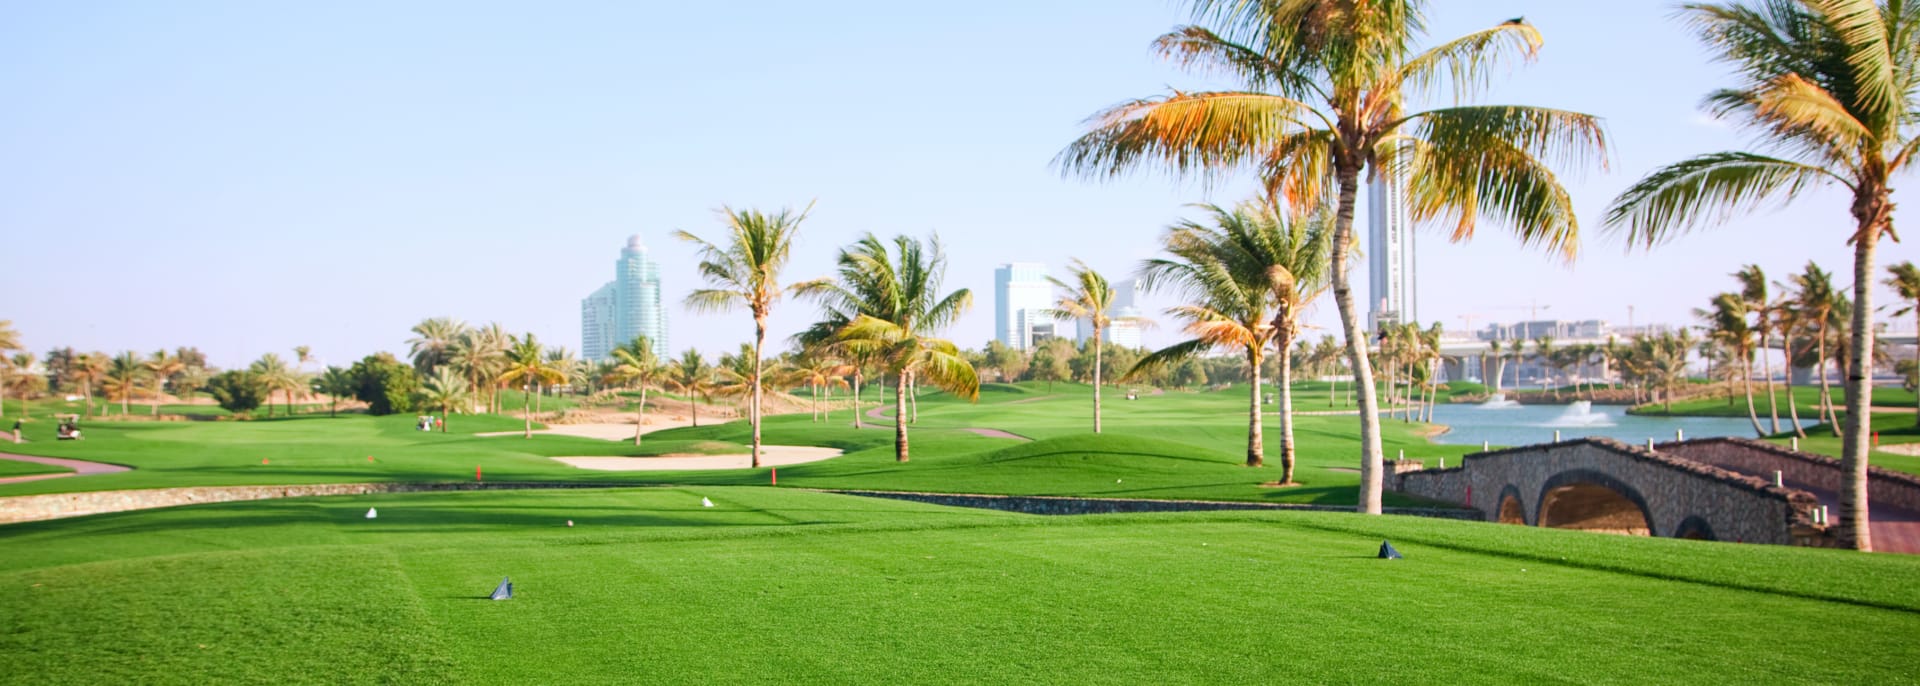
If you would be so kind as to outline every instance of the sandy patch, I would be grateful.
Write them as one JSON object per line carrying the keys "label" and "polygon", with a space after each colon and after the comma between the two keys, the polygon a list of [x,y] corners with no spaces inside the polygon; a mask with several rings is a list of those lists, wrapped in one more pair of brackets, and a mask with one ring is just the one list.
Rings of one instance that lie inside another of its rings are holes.
{"label": "sandy patch", "polygon": [[1874,450],[1895,454],[1907,456],[1920,456],[1920,443],[1910,443],[1906,444],[1896,444],[1879,446]]}
{"label": "sandy patch", "polygon": [[[551,459],[579,468],[604,471],[667,471],[690,470],[745,469],[752,468],[749,454],[726,455],[665,456],[657,457],[555,457]],[[819,461],[839,456],[844,453],[840,449],[819,447],[766,445],[762,447],[761,467],[792,465]]]}
{"label": "sandy patch", "polygon": [[[635,434],[635,426],[632,422],[622,423],[552,425],[546,429],[532,431],[536,434],[548,434],[573,436],[613,441],[632,440]],[[641,434],[693,425],[691,419],[668,416],[657,417],[649,416]],[[476,433],[479,437],[521,436],[523,431]],[[708,421],[709,425],[723,422]]]}

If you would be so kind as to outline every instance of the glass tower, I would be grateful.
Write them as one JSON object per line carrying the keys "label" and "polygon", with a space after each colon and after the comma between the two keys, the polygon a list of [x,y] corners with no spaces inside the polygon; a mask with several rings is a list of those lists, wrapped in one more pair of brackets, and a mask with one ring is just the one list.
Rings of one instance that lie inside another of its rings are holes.
{"label": "glass tower", "polygon": [[582,300],[582,355],[585,360],[599,361],[610,359],[612,350],[641,336],[648,337],[654,354],[665,359],[669,349],[667,316],[663,303],[658,264],[650,259],[648,251],[639,234],[630,237],[615,265],[615,279]]}

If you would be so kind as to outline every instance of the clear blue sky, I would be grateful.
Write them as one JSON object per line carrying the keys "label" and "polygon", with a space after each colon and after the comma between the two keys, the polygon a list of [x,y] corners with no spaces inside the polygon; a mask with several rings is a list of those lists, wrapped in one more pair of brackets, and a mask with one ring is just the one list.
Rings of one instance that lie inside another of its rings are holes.
{"label": "clear blue sky", "polygon": [[[335,364],[381,349],[402,351],[409,326],[430,315],[496,322],[578,349],[578,300],[607,280],[626,235],[640,233],[653,248],[675,297],[696,286],[688,248],[668,238],[675,228],[711,236],[720,204],[769,208],[818,200],[787,276],[794,279],[826,274],[834,251],[862,233],[940,233],[950,248],[949,286],[974,289],[976,306],[951,335],[971,348],[991,337],[992,269],[1001,262],[1082,259],[1117,278],[1153,252],[1158,233],[1193,201],[1235,202],[1250,188],[1243,178],[1207,187],[1150,174],[1104,184],[1062,179],[1048,164],[1094,110],[1127,98],[1214,85],[1155,60],[1149,41],[1185,19],[1181,5],[1163,0],[1038,3],[992,1],[969,3],[14,2],[0,7],[0,319],[12,319],[32,351],[63,345],[111,351],[197,345],[226,367],[304,343]],[[1605,117],[1616,144],[1612,169],[1572,179],[1585,234],[1583,258],[1570,267],[1519,247],[1493,225],[1467,246],[1421,235],[1421,317],[1454,327],[1523,317],[1537,300],[1544,316],[1625,320],[1683,322],[1745,262],[1781,276],[1810,259],[1847,274],[1844,201],[1831,192],[1639,255],[1599,232],[1600,208],[1642,172],[1685,155],[1741,146],[1741,138],[1698,115],[1695,104],[1722,76],[1659,1],[1478,0],[1434,3],[1432,34],[1443,38],[1523,14],[1548,37],[1540,62],[1517,70],[1486,99],[1584,110]],[[674,304],[673,346],[726,350],[752,334],[745,315],[691,315]],[[814,313],[798,302],[778,311],[773,334],[787,336]],[[1910,242],[1883,250],[1888,261],[1920,256]],[[1312,319],[1333,330],[1330,300]]]}

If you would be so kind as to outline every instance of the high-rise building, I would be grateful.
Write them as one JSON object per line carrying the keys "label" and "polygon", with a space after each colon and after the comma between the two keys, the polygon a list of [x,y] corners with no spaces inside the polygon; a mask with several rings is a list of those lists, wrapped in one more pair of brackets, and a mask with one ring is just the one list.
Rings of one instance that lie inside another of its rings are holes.
{"label": "high-rise building", "polygon": [[1378,331],[1385,325],[1418,321],[1415,282],[1415,257],[1413,233],[1405,197],[1405,180],[1402,175],[1381,168],[1369,182],[1369,242],[1366,248],[1369,261],[1369,315],[1367,323],[1371,330]]}
{"label": "high-rise building", "polygon": [[[1138,306],[1138,298],[1141,292],[1140,283],[1136,278],[1112,283],[1113,299],[1108,314],[1112,321],[1103,333],[1103,339],[1107,342],[1129,348],[1139,348],[1142,344],[1142,325],[1136,318],[1143,316],[1143,312]],[[1092,337],[1091,321],[1083,318],[1076,321],[1076,332],[1079,340],[1083,342]]]}
{"label": "high-rise building", "polygon": [[997,268],[995,274],[995,338],[1004,345],[1021,350],[1031,350],[1035,341],[1055,335],[1054,322],[1047,314],[1054,304],[1052,283],[1047,279],[1046,265],[1038,263],[1008,263]]}
{"label": "high-rise building", "polygon": [[655,354],[664,358],[669,351],[667,317],[663,304],[658,265],[648,257],[648,251],[639,234],[630,237],[615,265],[615,278],[582,300],[582,355],[584,360],[597,361],[609,359],[614,349],[641,336],[647,337]]}

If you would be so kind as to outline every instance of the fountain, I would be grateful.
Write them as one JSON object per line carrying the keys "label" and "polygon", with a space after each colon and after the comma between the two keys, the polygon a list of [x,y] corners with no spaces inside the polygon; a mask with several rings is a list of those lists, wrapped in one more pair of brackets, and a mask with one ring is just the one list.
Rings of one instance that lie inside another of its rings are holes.
{"label": "fountain", "polygon": [[1507,399],[1504,393],[1494,393],[1485,401],[1478,406],[1482,409],[1516,409],[1522,407],[1521,403]]}
{"label": "fountain", "polygon": [[1614,420],[1606,414],[1600,414],[1592,412],[1592,405],[1590,401],[1577,401],[1570,404],[1562,415],[1548,422],[1545,426],[1554,427],[1597,427],[1616,426]]}

